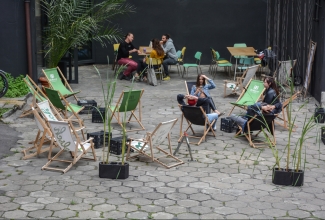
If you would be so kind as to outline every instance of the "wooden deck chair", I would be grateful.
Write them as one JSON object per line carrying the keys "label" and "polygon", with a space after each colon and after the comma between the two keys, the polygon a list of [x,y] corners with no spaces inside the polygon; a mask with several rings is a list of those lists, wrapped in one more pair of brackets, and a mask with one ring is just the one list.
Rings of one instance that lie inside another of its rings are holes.
{"label": "wooden deck chair", "polygon": [[[249,141],[249,145],[254,148],[259,148],[255,145],[265,145],[261,147],[269,147],[270,145],[275,146],[276,142],[276,140],[274,130],[274,119],[277,115],[269,114],[263,114],[262,116],[260,115],[256,115],[248,120],[245,127],[243,128],[239,125],[238,124],[238,129],[235,135],[235,137],[241,136],[241,135],[245,136],[248,141]],[[264,133],[266,135],[262,138],[268,138],[262,142],[260,138],[256,139],[252,139],[252,132],[254,131],[258,131],[255,135],[256,138],[260,132]]]}
{"label": "wooden deck chair", "polygon": [[274,74],[274,77],[279,84],[282,85],[289,86],[288,80],[291,76],[292,70],[293,69],[295,65],[297,60],[289,60],[285,61],[278,61],[278,67]]}
{"label": "wooden deck chair", "polygon": [[[288,121],[289,115],[289,111],[288,106],[290,103],[291,102],[297,98],[300,93],[300,91],[299,91],[293,95],[285,100],[282,104],[282,109],[281,113],[278,114],[276,118],[275,123],[289,130],[290,126],[289,122]],[[296,131],[297,126],[293,124],[292,131]],[[281,121],[278,121],[279,120]]]}
{"label": "wooden deck chair", "polygon": [[[117,105],[111,106],[108,108],[112,111],[111,118],[115,117],[119,125],[123,128],[123,121],[120,115],[121,112],[130,112],[131,114],[128,120],[126,121],[127,123],[132,122],[138,122],[138,124],[142,127],[138,129],[127,130],[125,131],[129,131],[144,130],[145,129],[141,122],[142,117],[141,106],[141,98],[144,91],[145,90],[134,90],[130,91],[122,91],[122,92],[116,104]],[[138,118],[135,113],[137,107],[138,105],[138,113],[139,111]],[[131,121],[132,117],[136,118],[134,119],[136,120]]]}
{"label": "wooden deck chair", "polygon": [[[74,97],[77,102],[78,100],[78,99],[75,94],[79,93],[81,91],[74,92],[70,86],[66,79],[59,68],[58,66],[57,68],[45,69],[47,70],[42,69],[42,70],[50,85],[53,90],[55,90],[59,91],[62,95],[62,96],[66,98],[72,96]],[[64,82],[64,85],[61,80],[61,78]]]}
{"label": "wooden deck chair", "polygon": [[[183,137],[184,133],[191,129],[193,135],[188,135],[189,138],[199,139],[199,141],[197,142],[190,142],[190,143],[198,145],[204,140],[205,140],[207,135],[216,137],[215,131],[212,128],[212,126],[215,121],[214,119],[214,121],[210,123],[206,114],[202,106],[196,107],[198,106],[183,106],[179,105],[179,107],[182,112],[182,114],[180,126],[180,137],[178,141],[179,143]],[[202,135],[202,133],[196,133],[192,125],[204,126],[204,130]],[[182,128],[184,117],[188,124],[187,128],[183,131],[183,129]],[[211,133],[213,134],[208,134],[209,131],[213,132]]]}
{"label": "wooden deck chair", "polygon": [[[255,74],[259,67],[258,65],[256,65],[248,67],[242,75],[241,77],[235,77],[237,78],[236,82],[232,81],[224,80],[224,99],[226,96],[233,95],[237,95],[241,93],[250,81],[255,75]],[[227,94],[227,89],[231,89],[231,93]]]}
{"label": "wooden deck chair", "polygon": [[[71,122],[61,121],[47,121],[49,122],[52,134],[50,150],[49,149],[48,160],[49,160],[42,168],[42,170],[51,170],[60,171],[65,173],[76,163],[81,159],[90,159],[96,161],[96,155],[94,147],[93,138],[89,138],[89,139],[83,142],[80,139]],[[61,159],[61,155],[64,151],[68,151],[73,152],[72,157],[73,157],[72,161],[69,157]],[[56,140],[57,144],[61,149],[52,157],[52,152],[54,144],[54,140]],[[59,168],[60,163],[56,162],[61,162],[68,163],[68,166],[63,168]],[[89,150],[92,150],[92,157],[85,157]]]}
{"label": "wooden deck chair", "polygon": [[265,90],[265,88],[263,82],[264,81],[254,80],[251,79],[247,85],[244,89],[236,102],[231,102],[232,105],[234,105],[229,114],[228,115],[229,117],[233,110],[236,106],[242,108],[246,109],[247,106],[255,104],[260,98]]}
{"label": "wooden deck chair", "polygon": [[[31,78],[27,75],[26,76],[23,80],[27,86],[30,92],[33,96],[32,105],[35,109],[35,104],[37,101],[39,102],[43,101],[47,99],[45,94],[43,92]],[[33,113],[31,108],[22,112],[22,114],[18,117],[23,117]]]}
{"label": "wooden deck chair", "polygon": [[[52,103],[47,100],[45,100],[45,101],[37,103],[36,104],[36,105],[40,111],[40,112],[44,118],[47,122],[51,120],[52,121],[67,121],[67,120],[63,118],[53,105]],[[83,139],[84,141],[85,139],[85,135],[83,130],[85,127],[82,120],[79,121],[78,119],[79,125],[80,126],[74,129],[79,132],[81,132]]]}
{"label": "wooden deck chair", "polygon": [[[128,160],[142,155],[151,159],[152,162],[156,162],[166,168],[171,168],[183,164],[184,162],[178,158],[173,155],[171,146],[170,133],[171,130],[177,121],[177,118],[169,121],[160,123],[151,134],[149,131],[144,139],[134,139],[130,138],[127,151],[127,155],[126,159]],[[162,149],[161,144],[168,138],[168,150]],[[156,154],[155,150],[162,152],[164,156],[159,158],[155,156]],[[169,159],[177,162],[171,164],[166,162],[161,158],[165,158],[165,161]],[[130,156],[131,149],[133,149],[136,155]]]}
{"label": "wooden deck chair", "polygon": [[[84,106],[81,106],[68,102],[65,98],[59,91],[50,89],[51,88],[45,88],[45,90],[50,102],[52,103],[54,107],[61,111],[63,114],[65,119],[69,119],[70,120],[74,117],[76,117],[78,121],[81,121],[82,123],[82,119],[78,116],[78,113],[84,109]],[[70,117],[68,113],[69,112],[73,114]]]}
{"label": "wooden deck chair", "polygon": [[[32,112],[34,116],[35,121],[38,128],[38,132],[36,136],[35,141],[32,142],[33,146],[23,150],[22,152],[24,155],[22,159],[28,159],[32,157],[37,156],[44,152],[49,151],[50,147],[50,146],[43,148],[43,145],[47,142],[51,140],[51,131],[42,117],[40,116],[38,111],[33,107],[32,108]],[[30,153],[32,150],[36,150],[34,152]],[[55,142],[52,144],[56,144]]]}

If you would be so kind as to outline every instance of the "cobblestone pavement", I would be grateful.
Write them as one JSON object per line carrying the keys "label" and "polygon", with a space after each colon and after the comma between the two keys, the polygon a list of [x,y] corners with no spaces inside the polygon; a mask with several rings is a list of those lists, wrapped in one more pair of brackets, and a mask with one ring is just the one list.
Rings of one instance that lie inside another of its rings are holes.
{"label": "cobblestone pavement", "polygon": [[[0,217],[9,219],[38,218],[62,219],[71,218],[87,219],[91,218],[166,219],[262,219],[325,218],[325,177],[323,145],[315,141],[320,129],[319,124],[310,134],[313,138],[306,140],[306,150],[305,178],[303,187],[279,186],[272,184],[272,174],[271,169],[275,161],[270,148],[252,149],[244,137],[234,138],[234,133],[227,133],[220,131],[220,120],[218,120],[217,138],[208,137],[206,141],[198,146],[191,145],[195,161],[189,161],[189,154],[183,144],[178,156],[184,160],[184,164],[174,168],[168,169],[147,160],[130,161],[130,178],[123,180],[102,179],[98,177],[98,162],[80,161],[65,174],[49,171],[42,171],[41,167],[47,162],[47,152],[36,158],[21,160],[22,155],[21,150],[31,145],[27,143],[34,139],[37,131],[35,123],[32,117],[17,118],[22,111],[18,111],[5,120],[20,133],[21,139],[10,150],[16,153],[0,160]],[[134,89],[145,89],[142,100],[142,119],[146,131],[128,133],[128,137],[142,137],[148,131],[152,131],[159,122],[180,118],[181,114],[176,101],[176,94],[185,92],[184,80],[178,74],[174,66],[171,80],[155,87],[135,82]],[[101,91],[100,80],[93,66],[84,66],[79,69],[79,84],[72,84],[73,90],[80,90],[79,99],[95,99],[99,105],[103,105],[103,96]],[[298,112],[303,100],[293,102],[293,115],[298,115],[296,122],[298,129],[291,136],[291,143],[296,143],[301,134],[301,129],[305,116],[312,117],[315,102],[314,98],[304,99],[309,102]],[[220,111],[229,111],[231,107],[230,102],[235,101],[236,97],[223,98],[223,80],[229,77],[223,73],[218,73],[215,79],[217,87],[212,93],[214,101]],[[277,147],[282,155],[288,140],[289,132],[276,125]],[[103,124],[91,123],[91,115],[81,115],[85,122],[87,132],[100,131]],[[175,149],[179,135],[179,120],[171,132],[172,144]],[[126,86],[130,86],[130,82],[117,80],[116,99]],[[114,122],[113,137],[121,134],[121,128]],[[191,70],[188,80],[195,80],[197,71]],[[107,69],[105,65],[98,65],[99,70],[105,75]],[[101,149],[96,149],[97,159],[101,160]],[[121,157],[112,155],[110,161],[118,161]],[[284,166],[285,155],[280,163]],[[206,65],[202,72],[207,73]],[[235,113],[242,112],[236,108]]]}

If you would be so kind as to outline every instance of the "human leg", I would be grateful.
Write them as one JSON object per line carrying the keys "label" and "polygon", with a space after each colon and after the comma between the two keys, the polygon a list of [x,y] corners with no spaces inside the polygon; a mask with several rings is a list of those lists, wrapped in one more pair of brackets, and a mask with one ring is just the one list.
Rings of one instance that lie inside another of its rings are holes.
{"label": "human leg", "polygon": [[213,121],[214,120],[215,120],[214,123],[212,125],[213,130],[216,130],[216,122],[219,116],[217,113],[209,113],[211,114],[207,114],[208,119],[211,124]]}
{"label": "human leg", "polygon": [[176,64],[177,61],[173,60],[175,59],[170,58],[166,58],[165,60],[164,58],[162,65],[163,63],[164,72],[166,76],[166,77],[164,78],[169,77],[168,65],[171,65]]}
{"label": "human leg", "polygon": [[178,94],[177,96],[177,100],[180,105],[186,105],[186,103],[184,101],[185,95],[181,94]]}
{"label": "human leg", "polygon": [[138,66],[137,62],[136,62],[129,58],[121,58],[118,62],[119,65],[126,65],[127,67],[127,68],[124,72],[123,74],[128,77],[130,77],[130,74],[135,70],[137,70],[137,66]]}
{"label": "human leg", "polygon": [[233,114],[232,115],[228,117],[231,119],[244,130],[245,128],[245,126],[247,122],[247,120],[239,115]]}

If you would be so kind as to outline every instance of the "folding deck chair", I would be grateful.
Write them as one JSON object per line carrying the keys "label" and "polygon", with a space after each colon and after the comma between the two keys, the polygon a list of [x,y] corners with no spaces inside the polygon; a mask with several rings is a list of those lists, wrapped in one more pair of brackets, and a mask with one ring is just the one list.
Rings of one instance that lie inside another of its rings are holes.
{"label": "folding deck chair", "polygon": [[[144,91],[145,90],[134,90],[130,91],[122,91],[122,92],[115,106],[111,106],[108,108],[112,111],[111,118],[115,117],[119,125],[123,128],[123,120],[121,120],[120,112],[131,112],[130,118],[126,121],[127,123],[132,122],[138,122],[138,124],[142,127],[138,129],[125,130],[128,131],[144,130],[145,129],[141,122],[142,113],[141,110],[141,98]],[[138,118],[135,113],[137,107],[138,105],[139,116],[138,114]],[[132,117],[134,117],[136,121],[131,121]]]}
{"label": "folding deck chair", "polygon": [[[168,169],[185,163],[183,161],[173,155],[171,146],[170,133],[171,130],[177,121],[177,118],[169,121],[160,123],[151,134],[149,131],[144,139],[132,139],[131,137],[128,146],[127,155],[126,159],[128,160],[142,155],[149,158],[152,162],[156,162],[161,165]],[[168,138],[168,150],[162,149],[161,144]],[[164,156],[159,158],[155,156],[156,154],[156,149],[158,152],[162,152]],[[177,162],[172,164],[165,162],[161,158],[165,158],[166,162],[169,159]],[[130,157],[130,150],[133,149],[136,155]]]}
{"label": "folding deck chair", "polygon": [[[82,143],[71,122],[61,121],[48,121],[52,132],[51,144],[48,156],[48,161],[42,168],[42,170],[51,170],[60,171],[65,173],[76,163],[81,159],[88,159],[96,161],[96,156],[94,147],[93,138],[90,138]],[[61,149],[52,157],[52,152],[54,144],[54,140],[56,140],[57,144]],[[61,160],[61,155],[64,151],[68,151],[73,152],[71,155],[73,159],[69,158],[62,158]],[[61,162],[68,163],[68,166],[64,168],[59,168],[60,163],[55,162]],[[92,157],[85,157],[85,156],[89,150],[92,150]]]}
{"label": "folding deck chair", "polygon": [[[181,141],[184,135],[184,132],[187,132],[190,128],[193,134],[194,135],[188,135],[189,138],[195,138],[200,140],[197,142],[190,142],[190,143],[198,145],[204,140],[205,140],[207,135],[216,137],[215,131],[212,128],[213,123],[215,123],[215,119],[214,121],[210,123],[206,114],[202,106],[196,107],[198,106],[185,106],[179,105],[179,107],[182,112],[182,114],[180,126],[180,137],[178,141],[179,142]],[[192,125],[204,126],[204,130],[202,135],[202,133],[196,133],[193,128]],[[184,117],[188,124],[187,128],[183,131],[183,129],[182,128]],[[212,135],[207,133],[211,130],[212,134]]]}
{"label": "folding deck chair", "polygon": [[279,84],[282,85],[289,86],[288,82],[288,78],[292,77],[291,76],[292,70],[293,69],[295,65],[297,60],[289,60],[285,61],[279,61],[277,70],[274,73],[274,77]]}
{"label": "folding deck chair", "polygon": [[[237,80],[236,82],[232,81],[224,80],[224,97],[231,95],[237,95],[240,90],[240,94],[241,93],[250,81],[255,75],[255,74],[259,67],[258,65],[254,65],[256,66],[252,66],[248,67],[241,77],[237,77],[236,76]],[[227,94],[227,89],[231,89],[231,93]]]}
{"label": "folding deck chair", "polygon": [[[293,95],[285,100],[282,104],[282,109],[281,113],[278,114],[276,118],[275,123],[289,130],[290,129],[290,125],[288,120],[289,118],[289,111],[288,106],[290,103],[291,102],[297,98],[300,93],[300,91],[299,91]],[[297,126],[293,124],[292,125],[292,131],[296,131]],[[278,121],[279,120],[281,121]]]}
{"label": "folding deck chair", "polygon": [[229,114],[228,115],[229,117],[236,106],[245,109],[247,106],[255,104],[260,98],[265,90],[265,88],[263,82],[264,81],[254,80],[251,79],[247,85],[244,89],[236,102],[233,102],[230,104],[234,105]]}
{"label": "folding deck chair", "polygon": [[[22,152],[24,155],[22,159],[28,159],[35,156],[39,156],[40,154],[44,152],[49,151],[50,147],[50,146],[43,148],[43,144],[50,141],[51,140],[51,136],[52,134],[50,129],[45,122],[41,117],[34,107],[32,107],[32,112],[34,116],[35,121],[38,128],[38,132],[36,136],[35,141],[32,142],[33,146],[23,150]],[[31,153],[32,149],[33,150],[35,151]],[[53,144],[57,144],[54,141]]]}
{"label": "folding deck chair", "polygon": [[[69,121],[69,119],[64,119],[56,109],[53,105],[52,103],[47,100],[45,100],[45,101],[37,103],[36,104],[37,108],[39,109],[41,114],[44,118],[48,124],[48,121]],[[78,120],[79,126],[80,127],[74,129],[77,131],[80,131],[84,141],[85,139],[85,135],[83,129],[85,128],[83,122],[84,121]]]}
{"label": "folding deck chair", "polygon": [[[29,90],[33,96],[32,107],[33,105],[35,109],[35,104],[37,101],[39,102],[43,101],[47,99],[46,96],[43,92],[31,78],[27,75],[26,76],[23,80],[27,86]],[[23,117],[33,113],[31,108],[22,113],[19,117]]]}
{"label": "folding deck chair", "polygon": [[[78,99],[75,94],[79,93],[81,91],[74,92],[70,86],[66,79],[59,68],[58,66],[57,68],[45,69],[47,70],[42,69],[42,70],[50,85],[53,90],[55,90],[59,91],[62,95],[62,96],[66,98],[72,96],[74,97],[77,102],[78,100]],[[61,80],[61,78],[64,82],[64,85]]]}
{"label": "folding deck chair", "polygon": [[[256,144],[257,145],[266,145],[264,146],[269,148],[270,144],[275,147],[276,141],[274,130],[274,119],[277,115],[269,114],[263,114],[262,116],[260,115],[256,115],[248,120],[245,127],[244,128],[239,125],[238,124],[238,129],[235,135],[235,137],[237,137],[243,135],[249,141],[249,145],[254,148],[257,148]],[[268,140],[262,141],[260,140],[262,139],[252,139],[252,132],[254,131],[258,131],[255,136],[256,137],[257,137],[259,133],[263,132]]]}
{"label": "folding deck chair", "polygon": [[[50,89],[45,87],[45,90],[48,97],[53,106],[60,110],[63,114],[65,119],[69,119],[70,120],[74,117],[76,117],[78,121],[81,121],[82,123],[82,119],[78,116],[78,113],[84,109],[84,106],[81,106],[68,102],[65,98],[59,91]],[[70,117],[67,112],[71,112],[72,114]],[[63,100],[64,104],[62,102]]]}

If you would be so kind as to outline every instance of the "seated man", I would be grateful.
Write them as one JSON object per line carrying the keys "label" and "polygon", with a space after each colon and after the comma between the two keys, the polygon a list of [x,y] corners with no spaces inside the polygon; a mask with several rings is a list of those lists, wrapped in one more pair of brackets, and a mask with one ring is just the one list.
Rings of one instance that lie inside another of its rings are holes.
{"label": "seated man", "polygon": [[256,114],[261,115],[264,113],[271,114],[277,114],[281,112],[282,107],[281,103],[277,105],[271,105],[263,102],[259,102],[252,105],[248,106],[246,114],[241,116],[239,115],[233,114],[229,117],[236,123],[244,130],[248,120],[256,115]]}
{"label": "seated man", "polygon": [[[205,112],[209,112],[207,110],[211,108],[211,103],[209,99],[207,98],[200,98],[196,96],[190,95],[188,95],[184,96],[183,94],[179,94],[178,96],[177,94],[177,100],[180,105],[186,105],[185,101],[184,103],[184,98],[187,98],[189,101],[189,105],[194,106],[202,106]],[[216,122],[219,116],[219,114],[217,113],[209,113],[211,114],[206,114],[210,123],[211,122],[214,120],[215,120],[215,122],[212,126],[213,130],[216,130]]]}

